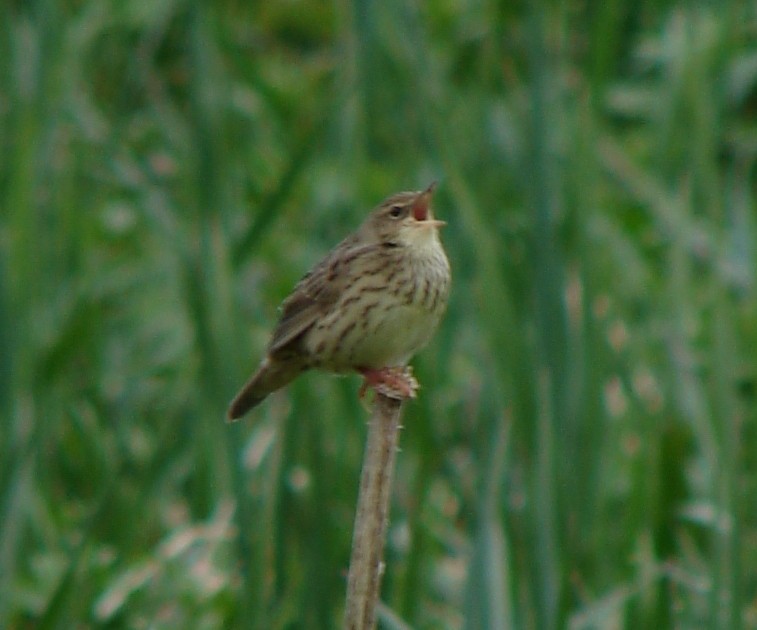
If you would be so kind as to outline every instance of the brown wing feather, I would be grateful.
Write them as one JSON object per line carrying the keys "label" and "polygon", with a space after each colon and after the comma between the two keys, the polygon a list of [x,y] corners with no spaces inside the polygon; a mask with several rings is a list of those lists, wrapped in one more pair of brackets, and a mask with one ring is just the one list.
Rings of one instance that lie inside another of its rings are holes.
{"label": "brown wing feather", "polygon": [[352,237],[344,241],[300,280],[291,294],[282,304],[282,315],[274,332],[269,348],[269,354],[279,353],[300,338],[323,315],[336,303],[350,276],[350,265],[358,258],[375,249],[377,245],[361,245]]}

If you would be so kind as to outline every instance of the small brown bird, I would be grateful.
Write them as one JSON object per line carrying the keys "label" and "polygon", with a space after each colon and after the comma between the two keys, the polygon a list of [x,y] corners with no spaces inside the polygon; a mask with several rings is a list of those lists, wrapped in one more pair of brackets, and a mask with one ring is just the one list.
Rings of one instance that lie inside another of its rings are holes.
{"label": "small brown bird", "polygon": [[281,306],[282,314],[264,358],[258,369],[233,400],[228,411],[228,421],[237,420],[274,391],[284,386],[305,370],[315,368],[337,373],[356,371],[365,377],[361,393],[369,386],[386,395],[399,399],[412,398],[418,386],[407,365],[412,356],[427,344],[445,311],[451,278],[449,264],[439,239],[438,228],[445,222],[434,219],[430,202],[436,184],[431,184],[425,191],[403,192],[389,197],[373,210],[357,231],[345,239],[302,279]]}

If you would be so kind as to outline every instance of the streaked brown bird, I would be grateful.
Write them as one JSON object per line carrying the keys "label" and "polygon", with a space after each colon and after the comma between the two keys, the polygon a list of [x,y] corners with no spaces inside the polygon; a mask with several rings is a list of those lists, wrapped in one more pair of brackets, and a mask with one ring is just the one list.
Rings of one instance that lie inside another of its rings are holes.
{"label": "streaked brown bird", "polygon": [[427,344],[438,325],[445,310],[450,286],[450,267],[439,238],[438,229],[445,222],[434,219],[431,204],[435,183],[420,192],[402,192],[389,197],[373,210],[357,231],[341,242],[299,282],[281,307],[282,313],[265,357],[257,370],[233,400],[228,411],[229,422],[240,418],[272,392],[286,385],[306,369],[317,368],[335,373],[360,372],[365,378],[361,393],[369,386],[386,395],[401,399],[414,397],[418,386],[407,365],[412,356]]}

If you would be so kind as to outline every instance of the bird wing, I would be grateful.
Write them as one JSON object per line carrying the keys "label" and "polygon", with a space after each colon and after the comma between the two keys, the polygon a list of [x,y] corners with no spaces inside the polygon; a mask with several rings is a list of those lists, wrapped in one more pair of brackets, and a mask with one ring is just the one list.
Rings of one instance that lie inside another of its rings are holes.
{"label": "bird wing", "polygon": [[282,304],[282,315],[274,332],[269,348],[270,355],[279,352],[301,337],[322,316],[335,304],[353,274],[355,259],[364,257],[377,249],[377,245],[358,245],[348,239],[335,248],[332,252],[303,277]]}

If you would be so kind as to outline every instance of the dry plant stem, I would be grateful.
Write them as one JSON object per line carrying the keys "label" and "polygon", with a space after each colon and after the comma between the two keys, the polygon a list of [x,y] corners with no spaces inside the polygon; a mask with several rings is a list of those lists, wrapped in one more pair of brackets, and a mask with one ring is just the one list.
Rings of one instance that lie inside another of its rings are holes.
{"label": "dry plant stem", "polygon": [[383,556],[389,508],[390,491],[395,458],[399,439],[402,402],[377,393],[375,397],[366,445],[357,506],[349,571],[344,626],[344,630],[369,630],[376,627],[376,610],[383,571]]}

